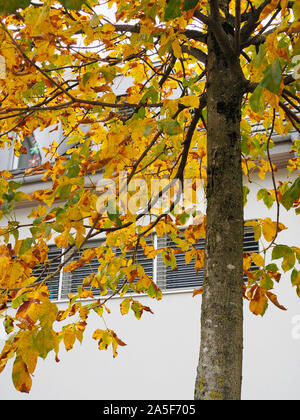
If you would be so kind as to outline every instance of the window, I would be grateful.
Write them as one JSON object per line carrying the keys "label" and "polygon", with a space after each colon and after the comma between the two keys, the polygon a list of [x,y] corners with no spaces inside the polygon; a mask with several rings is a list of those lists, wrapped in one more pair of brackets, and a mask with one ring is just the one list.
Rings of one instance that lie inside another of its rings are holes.
{"label": "window", "polygon": [[[196,274],[193,260],[188,264],[185,263],[185,252],[176,254],[177,266],[177,270],[173,270],[169,267],[166,267],[160,256],[154,259],[147,259],[145,256],[141,247],[139,247],[136,254],[136,260],[144,269],[146,274],[152,278],[163,291],[198,289],[203,283],[203,268]],[[69,293],[77,294],[77,287],[82,284],[83,279],[93,273],[96,273],[100,264],[97,258],[93,258],[89,264],[86,264],[73,272],[69,272],[57,274],[47,283],[50,291],[50,296],[52,300],[67,300]],[[63,250],[51,245],[49,248],[49,260],[54,259],[53,265],[42,274],[44,279],[47,274],[55,272],[62,261],[68,254],[64,258]],[[244,238],[244,252],[259,252],[259,247],[258,243],[254,238],[254,234],[251,227],[245,227]],[[161,248],[169,247],[174,249],[176,246],[172,241],[166,238],[158,238],[154,235],[154,248]],[[205,244],[205,240],[201,240],[194,246],[198,249],[204,249]],[[33,273],[37,278],[43,271],[44,267],[37,267]],[[117,258],[121,256],[121,249],[113,249]],[[94,242],[88,247],[97,247],[101,245],[101,242]],[[99,289],[92,289],[95,296],[100,294]],[[79,259],[79,254],[75,254],[73,260],[74,261]],[[253,264],[252,269],[258,269]]]}
{"label": "window", "polygon": [[58,143],[57,152],[60,155],[64,155],[70,146],[67,142],[67,138],[64,138],[61,124],[59,123],[41,131],[39,127],[29,136],[25,138],[22,144],[24,153],[23,153],[18,157],[13,154],[13,146],[9,152],[10,164],[9,169],[19,170],[23,171],[29,168],[38,166],[51,158],[46,153],[46,149],[48,149],[54,140]]}
{"label": "window", "polygon": [[[69,284],[69,292],[73,293],[77,293],[77,288],[82,284],[82,280],[88,276],[93,273],[97,273],[100,263],[96,257],[91,260],[89,264],[86,264],[82,267],[80,267],[75,271],[69,274],[68,282]],[[145,274],[152,278],[153,274],[153,259],[146,259],[146,258],[141,247],[138,247],[135,261],[140,264],[144,268]],[[120,248],[116,248],[114,251],[116,259],[122,255]],[[101,245],[99,242],[95,242],[88,246],[91,247],[97,247]],[[92,289],[93,293],[96,295],[100,293],[98,289]],[[78,253],[74,256],[73,260],[79,260],[79,255]],[[139,280],[137,278],[135,281]]]}
{"label": "window", "polygon": [[41,164],[42,160],[40,151],[39,146],[36,140],[34,135],[33,135],[26,137],[22,144],[24,152],[19,156],[21,157],[16,158],[14,165],[14,169],[26,169],[30,168],[35,167]]}
{"label": "window", "polygon": [[[166,267],[161,258],[158,256],[157,267],[157,282],[159,287],[163,290],[171,290],[180,289],[199,288],[203,283],[204,270],[200,269],[196,275],[194,260],[187,264],[185,262],[185,253],[183,252],[176,255],[177,265],[177,270],[173,270],[169,267]],[[259,252],[259,247],[258,242],[254,240],[254,233],[251,227],[245,227],[244,234],[244,252]],[[165,238],[159,238],[159,248],[167,246],[175,250],[176,246],[171,240]],[[205,241],[201,238],[196,245],[195,243],[195,249],[205,249]],[[255,269],[258,268],[253,265],[251,269]]]}

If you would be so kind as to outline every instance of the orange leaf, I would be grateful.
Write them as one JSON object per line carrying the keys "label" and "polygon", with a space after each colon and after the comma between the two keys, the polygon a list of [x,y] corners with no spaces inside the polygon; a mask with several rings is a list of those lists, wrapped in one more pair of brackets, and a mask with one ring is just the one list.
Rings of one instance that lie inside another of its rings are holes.
{"label": "orange leaf", "polygon": [[280,309],[283,310],[287,310],[284,306],[280,305],[277,299],[277,296],[274,294],[268,291],[266,291],[266,294],[270,301],[276,306]]}
{"label": "orange leaf", "polygon": [[254,297],[251,301],[249,307],[252,313],[256,315],[263,315],[265,311],[268,300],[265,294],[265,292],[261,287],[257,287]]}
{"label": "orange leaf", "polygon": [[202,294],[203,292],[203,287],[201,287],[198,289],[193,290],[193,296],[192,294],[193,297],[199,294]]}

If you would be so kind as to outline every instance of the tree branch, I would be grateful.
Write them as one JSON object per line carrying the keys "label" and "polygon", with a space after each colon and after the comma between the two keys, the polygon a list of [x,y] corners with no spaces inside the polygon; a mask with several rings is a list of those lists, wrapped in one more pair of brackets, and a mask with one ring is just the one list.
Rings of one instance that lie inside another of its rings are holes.
{"label": "tree branch", "polygon": [[239,55],[240,51],[240,35],[241,15],[241,0],[236,0],[235,3],[235,28],[234,47],[234,51],[236,55]]}
{"label": "tree branch", "polygon": [[254,31],[258,24],[259,17],[262,11],[271,1],[272,0],[265,0],[258,8],[251,12],[250,11],[249,17],[244,26],[242,27],[240,35],[241,44],[243,44],[247,41],[248,41],[253,31]]}
{"label": "tree branch", "polygon": [[182,47],[181,45],[182,52],[187,54],[191,55],[199,61],[203,63],[204,64],[206,64],[207,60],[207,56],[204,52],[197,48],[191,46],[183,45]]}
{"label": "tree branch", "polygon": [[222,51],[228,62],[228,63],[232,63],[236,57],[230,41],[227,35],[222,26],[220,18],[219,5],[218,0],[210,0],[211,15],[209,17],[209,27],[212,31]]}
{"label": "tree branch", "polygon": [[[181,33],[184,34],[187,38],[206,43],[207,35],[208,34],[192,29],[187,29],[187,30],[177,33]],[[120,24],[113,24],[114,27],[117,32],[126,32],[139,34],[140,32],[140,25]],[[157,36],[160,36],[158,35],[164,31],[160,28],[157,28]]]}

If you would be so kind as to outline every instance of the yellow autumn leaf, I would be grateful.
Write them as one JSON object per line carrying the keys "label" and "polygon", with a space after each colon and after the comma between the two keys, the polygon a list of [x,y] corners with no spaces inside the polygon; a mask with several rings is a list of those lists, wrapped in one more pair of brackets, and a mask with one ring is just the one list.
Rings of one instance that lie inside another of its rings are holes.
{"label": "yellow autumn leaf", "polygon": [[280,0],[281,12],[282,15],[284,15],[287,8],[288,2],[288,0]]}
{"label": "yellow autumn leaf", "polygon": [[15,388],[20,392],[29,393],[30,390],[32,385],[32,380],[27,367],[26,365],[20,356],[17,356],[13,364],[12,377]]}
{"label": "yellow autumn leaf", "polygon": [[76,334],[75,329],[72,325],[64,330],[64,334],[63,339],[66,351],[68,351],[72,349],[76,339]]}
{"label": "yellow autumn leaf", "polygon": [[251,265],[251,259],[249,255],[247,255],[243,257],[243,270],[245,271],[249,270],[249,269]]}
{"label": "yellow autumn leaf", "polygon": [[263,10],[260,15],[260,19],[261,21],[268,17],[268,16],[277,6],[279,2],[279,0],[272,0]]}
{"label": "yellow autumn leaf", "polygon": [[30,348],[28,349],[22,353],[22,358],[27,367],[28,371],[28,373],[32,374],[35,370],[36,367],[39,354],[38,351],[34,350],[34,348]]}
{"label": "yellow autumn leaf", "polygon": [[58,248],[67,248],[68,246],[69,236],[69,232],[70,231],[66,230],[61,234],[59,235],[54,239],[56,244]]}
{"label": "yellow autumn leaf", "polygon": [[181,58],[182,54],[182,52],[178,39],[175,39],[172,43],[173,52],[176,58]]}
{"label": "yellow autumn leaf", "polygon": [[275,238],[277,230],[277,226],[276,222],[274,222],[269,218],[267,218],[262,221],[262,232],[265,239],[269,242],[270,242]]}
{"label": "yellow autumn leaf", "polygon": [[251,258],[255,265],[259,267],[264,267],[264,259],[260,254],[256,253],[251,253]]}
{"label": "yellow autumn leaf", "polygon": [[268,300],[262,288],[257,286],[254,296],[250,302],[249,307],[250,311],[255,315],[262,315],[265,311]]}
{"label": "yellow autumn leaf", "polygon": [[120,306],[120,310],[122,315],[124,315],[128,313],[129,312],[131,300],[129,298],[125,298],[121,303]]}
{"label": "yellow autumn leaf", "polygon": [[98,340],[102,339],[105,332],[105,330],[100,329],[96,329],[93,334],[92,338],[96,340]]}
{"label": "yellow autumn leaf", "polygon": [[291,33],[300,33],[300,22],[294,22],[290,27],[288,32]]}
{"label": "yellow autumn leaf", "polygon": [[191,261],[196,252],[196,251],[193,247],[192,249],[186,252],[185,255],[185,260],[186,264],[189,264]]}
{"label": "yellow autumn leaf", "polygon": [[0,171],[0,177],[2,177],[6,179],[12,179],[13,177],[13,176],[9,171],[5,170],[4,171]]}
{"label": "yellow autumn leaf", "polygon": [[198,108],[199,106],[199,99],[197,96],[193,95],[188,95],[180,99],[178,102],[187,107]]}

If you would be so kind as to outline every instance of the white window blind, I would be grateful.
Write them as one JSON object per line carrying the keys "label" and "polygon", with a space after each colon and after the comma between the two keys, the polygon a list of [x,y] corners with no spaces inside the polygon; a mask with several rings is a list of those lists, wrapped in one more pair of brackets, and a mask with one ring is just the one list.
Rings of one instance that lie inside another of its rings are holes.
{"label": "white window blind", "polygon": [[[166,267],[160,255],[154,259],[147,259],[144,254],[143,249],[139,246],[137,250],[135,262],[141,265],[144,269],[145,273],[153,279],[162,291],[178,290],[199,288],[203,283],[203,269],[199,270],[196,275],[194,259],[188,264],[185,263],[185,252],[175,253],[177,264],[177,270],[173,270],[169,267]],[[93,273],[97,273],[100,263],[97,258],[93,258],[90,262],[79,268],[73,272],[59,273],[46,283],[49,287],[51,299],[56,301],[63,300],[68,300],[68,293],[76,294],[78,286],[81,286],[83,279]],[[48,274],[55,273],[59,265],[68,255],[63,256],[63,250],[51,245],[49,248],[49,261],[54,259],[52,265],[48,268],[44,266],[39,266],[34,269],[33,275],[37,277],[42,274],[41,279],[46,277]],[[258,243],[254,238],[254,234],[251,227],[245,227],[244,236],[244,252],[259,252],[259,247]],[[154,248],[170,248],[175,249],[176,245],[169,239],[164,237],[160,238],[154,237]],[[205,245],[205,241],[201,238],[195,246],[198,249],[204,249]],[[122,254],[120,248],[114,248],[115,258],[119,258]],[[97,247],[101,245],[101,242],[92,242],[88,247]],[[96,296],[100,294],[99,289],[93,288],[93,294]],[[80,254],[78,253],[73,256],[73,261],[79,260]],[[251,269],[258,269],[253,264]],[[152,240],[148,239],[148,243],[152,244]],[[128,259],[132,254],[126,255]],[[112,294],[112,289],[107,291]]]}
{"label": "white window blind", "polygon": [[[169,267],[166,267],[161,257],[158,257],[157,264],[157,283],[161,290],[166,290],[198,288],[203,284],[204,269],[200,269],[196,275],[194,259],[187,265],[185,261],[185,252],[181,252],[175,255],[177,263],[177,270],[173,270]],[[254,238],[253,228],[249,227],[245,227],[244,232],[244,252],[259,252],[259,247],[258,243]],[[176,250],[176,244],[169,239],[165,238],[158,238],[158,247],[161,248],[168,247]],[[205,249],[205,241],[201,239],[194,245],[196,249]],[[251,269],[256,269],[255,265],[252,265]]]}

